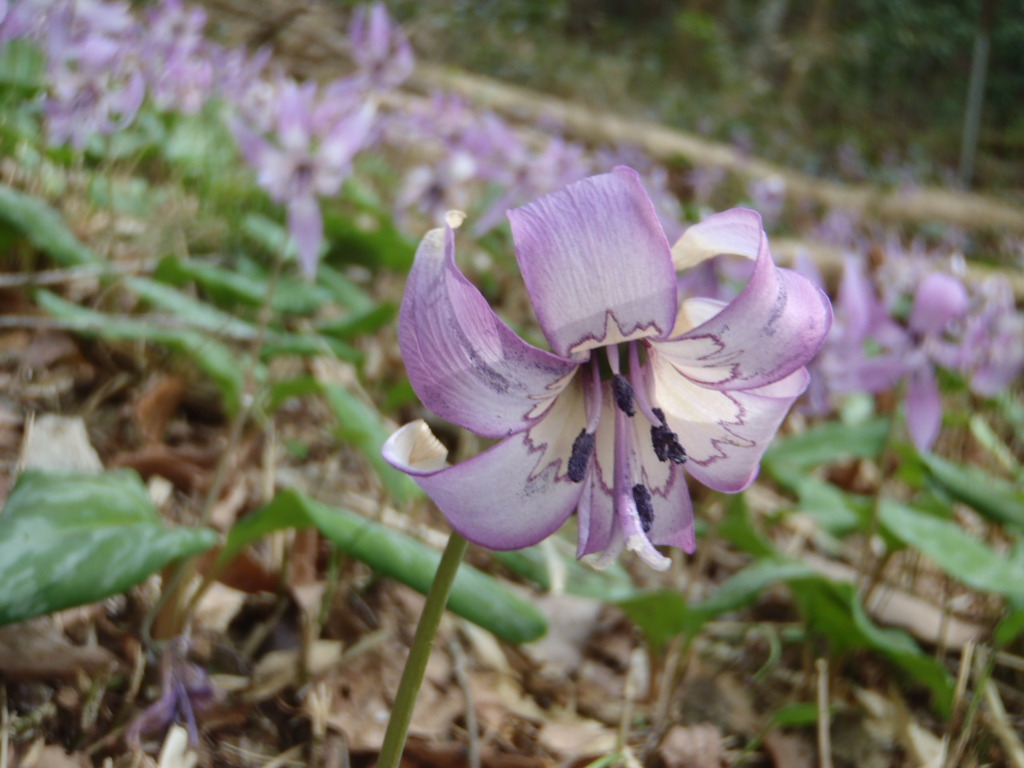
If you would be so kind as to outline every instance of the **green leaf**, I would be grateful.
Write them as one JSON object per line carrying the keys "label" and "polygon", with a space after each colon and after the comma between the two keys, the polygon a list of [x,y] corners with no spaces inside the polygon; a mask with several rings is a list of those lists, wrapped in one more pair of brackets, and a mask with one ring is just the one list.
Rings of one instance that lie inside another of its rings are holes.
{"label": "green leaf", "polygon": [[693,636],[704,622],[703,617],[695,614],[691,607],[687,604],[682,594],[672,589],[640,594],[626,599],[617,601],[617,605],[643,632],[648,641],[656,648],[661,649],[673,638],[682,634]]}
{"label": "green leaf", "polygon": [[[125,285],[149,303],[172,313],[190,327],[244,341],[253,341],[259,337],[259,330],[255,325],[240,319],[209,304],[190,297],[165,284],[144,278],[132,278],[125,279]],[[283,354],[314,356],[330,353],[341,359],[352,361],[361,359],[361,353],[343,342],[311,334],[294,334],[277,331],[268,328],[264,334],[263,343],[260,349],[261,359],[267,359]]]}
{"label": "green leaf", "polygon": [[159,517],[142,482],[133,471],[123,470],[104,474],[52,473],[30,470],[20,476],[0,517],[0,624],[11,623],[61,609],[93,602],[129,589],[171,561],[208,550],[216,543],[216,533],[210,529],[168,527]]}
{"label": "green leaf", "polygon": [[0,85],[28,92],[36,91],[44,85],[46,56],[35,42],[25,38],[13,38],[0,45]]}
{"label": "green leaf", "polygon": [[[228,563],[248,544],[275,530],[314,527],[346,553],[366,563],[376,570],[425,594],[429,590],[441,556],[439,552],[404,534],[392,530],[345,509],[327,506],[293,490],[284,490],[268,505],[237,523],[231,531],[218,561],[221,566]],[[512,643],[530,642],[542,636],[546,630],[545,618],[532,603],[509,590],[497,580],[464,563],[460,568],[449,599],[448,609],[490,631],[498,637]]]}
{"label": "green leaf", "polygon": [[408,476],[392,467],[383,458],[380,451],[391,433],[376,410],[356,398],[340,385],[328,384],[322,386],[323,395],[338,421],[337,433],[341,439],[352,443],[359,448],[376,471],[387,489],[400,505],[411,499],[419,496],[423,493]]}
{"label": "green leaf", "polygon": [[57,211],[39,199],[0,183],[0,218],[16,228],[36,247],[50,256],[61,266],[74,266],[99,263],[100,257],[73,234]]}
{"label": "green leaf", "polygon": [[548,591],[552,588],[550,556],[558,559],[556,567],[564,569],[565,581],[564,588],[567,593],[603,600],[609,602],[620,600],[636,595],[638,591],[626,570],[618,562],[603,570],[597,570],[576,559],[573,546],[559,537],[550,537],[544,544],[511,551],[493,551],[492,557],[518,575],[535,583],[543,590]]}
{"label": "green leaf", "polygon": [[701,603],[687,605],[680,593],[671,590],[646,593],[617,602],[618,606],[637,624],[653,644],[659,647],[677,634],[693,635],[707,622],[726,612],[732,611],[754,602],[767,588],[776,584],[802,578],[817,577],[816,572],[805,564],[776,558],[762,558],[737,573],[717,587],[712,597]]}
{"label": "green leaf", "polygon": [[948,575],[974,588],[1018,599],[1024,598],[1024,568],[1006,559],[978,540],[954,522],[941,519],[891,500],[883,499],[879,505],[879,521],[900,541],[919,550],[938,565]]}
{"label": "green leaf", "polygon": [[769,720],[770,724],[777,727],[801,727],[815,724],[818,720],[818,707],[816,703],[808,702],[796,702],[778,707],[771,714]]}
{"label": "green leaf", "polygon": [[339,339],[348,339],[358,336],[372,333],[390,322],[395,317],[396,309],[392,304],[379,304],[363,312],[347,314],[322,323],[317,326],[317,331],[322,334],[332,336]]}
{"label": "green leaf", "polygon": [[[154,272],[155,279],[165,283],[180,286],[192,281],[200,285],[218,301],[228,303],[235,301],[254,307],[262,306],[267,297],[269,276],[256,265],[242,259],[231,269],[211,264],[199,260],[169,256],[162,259]],[[331,293],[322,287],[281,274],[274,289],[271,304],[275,311],[285,313],[306,314],[314,311],[332,299]]]}
{"label": "green leaf", "polygon": [[773,475],[777,468],[785,466],[798,469],[807,469],[850,457],[873,458],[880,454],[888,437],[889,423],[884,417],[855,424],[846,424],[836,421],[829,421],[801,433],[774,442],[765,454],[763,463]]}
{"label": "green leaf", "polygon": [[775,550],[755,527],[751,518],[744,494],[737,494],[729,497],[726,503],[726,513],[718,528],[719,535],[740,549],[756,556],[770,556],[774,554]]}
{"label": "green leaf", "polygon": [[243,373],[238,363],[237,354],[218,341],[192,329],[151,325],[143,318],[112,316],[70,303],[48,291],[40,290],[35,293],[36,302],[51,315],[61,320],[79,333],[109,340],[144,340],[164,345],[191,360],[218,385],[229,412],[236,412],[240,404],[243,387]]}
{"label": "green leaf", "polygon": [[844,536],[855,531],[864,529],[869,518],[871,501],[862,497],[856,497],[843,491],[831,484],[812,475],[802,475],[797,479],[793,489],[799,500],[799,510],[816,520],[823,530],[836,536]]}
{"label": "green leaf", "polygon": [[936,709],[945,717],[951,712],[954,680],[942,665],[931,656],[923,652],[910,636],[899,630],[881,628],[873,623],[861,604],[854,584],[837,583],[820,576],[792,581],[790,586],[808,626],[828,638],[837,651],[846,652],[858,649],[869,649],[883,654],[913,677],[930,689]]}
{"label": "green leaf", "polygon": [[921,454],[920,459],[928,469],[929,477],[951,496],[969,505],[988,518],[1024,531],[1024,494],[1009,483],[993,476],[978,467],[967,467],[955,464],[932,454]]}
{"label": "green leaf", "polygon": [[258,337],[257,327],[209,304],[190,297],[173,287],[147,278],[137,277],[126,277],[123,282],[131,291],[151,305],[169,312],[183,319],[190,327],[244,341],[250,341]]}

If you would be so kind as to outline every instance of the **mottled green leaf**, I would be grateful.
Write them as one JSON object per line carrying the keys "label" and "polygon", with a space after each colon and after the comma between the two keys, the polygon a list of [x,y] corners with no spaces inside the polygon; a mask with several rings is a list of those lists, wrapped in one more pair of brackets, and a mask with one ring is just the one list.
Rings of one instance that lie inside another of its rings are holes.
{"label": "mottled green leaf", "polygon": [[[218,562],[225,565],[247,545],[273,531],[288,528],[314,527],[343,551],[369,565],[376,570],[425,594],[429,589],[441,557],[439,552],[404,534],[392,530],[345,509],[324,505],[294,490],[287,490],[280,493],[270,504],[243,519],[231,530]],[[449,610],[487,629],[501,639],[514,643],[531,642],[546,632],[546,621],[537,608],[526,599],[514,593],[497,580],[464,563],[459,569],[448,603]]]}
{"label": "mottled green leaf", "polygon": [[836,421],[825,422],[803,432],[772,443],[763,459],[764,466],[774,474],[778,468],[786,466],[798,469],[807,469],[851,457],[872,458],[879,455],[885,444],[890,424],[887,419],[879,418],[855,424],[847,424]]}
{"label": "mottled green leaf", "polygon": [[399,504],[403,504],[410,499],[420,495],[421,491],[408,476],[392,467],[381,457],[381,450],[390,433],[381,416],[375,409],[358,399],[342,386],[330,384],[322,385],[322,393],[338,422],[337,431],[340,438],[352,443],[359,448],[376,471],[386,487]]}
{"label": "mottled green leaf", "polygon": [[1019,599],[1024,598],[1024,568],[1000,555],[991,548],[976,539],[961,526],[952,521],[941,519],[888,499],[879,503],[879,520],[895,538],[923,553],[950,576],[974,588]]}
{"label": "mottled green leaf", "polygon": [[47,291],[41,290],[34,295],[41,307],[79,333],[109,340],[144,340],[164,345],[192,361],[218,385],[228,411],[235,412],[239,406],[243,387],[243,372],[236,353],[210,336],[189,328],[154,325],[141,317],[113,316],[75,305]]}
{"label": "mottled green leaf", "polygon": [[59,213],[44,201],[0,183],[0,218],[16,228],[36,247],[46,253],[62,266],[75,266],[100,262],[100,256],[77,238],[67,226]]}
{"label": "mottled green leaf", "polygon": [[22,474],[9,497],[0,518],[0,625],[78,605],[93,602],[129,589],[174,559],[206,551],[216,543],[216,533],[210,529],[169,527],[160,519],[139,477],[129,469],[105,474],[53,473],[30,470]]}
{"label": "mottled green leaf", "polygon": [[1024,492],[1005,481],[993,476],[980,468],[959,465],[932,454],[923,454],[919,457],[929,471],[929,477],[944,491],[958,500],[969,505],[988,518],[1024,531]]}

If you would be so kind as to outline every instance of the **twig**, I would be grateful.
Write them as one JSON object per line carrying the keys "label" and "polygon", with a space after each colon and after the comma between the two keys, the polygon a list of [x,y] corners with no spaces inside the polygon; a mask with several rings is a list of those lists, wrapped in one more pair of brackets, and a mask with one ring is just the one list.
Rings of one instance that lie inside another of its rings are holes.
{"label": "twig", "polygon": [[[955,768],[961,764],[961,758],[972,735],[975,722],[975,716],[981,699],[976,696],[966,697],[966,687],[972,671],[972,662],[975,656],[975,644],[972,643],[969,648],[965,648],[965,654],[962,660],[955,691],[954,702],[960,702],[967,701],[967,709],[959,736],[953,750],[942,764],[944,768]],[[976,680],[975,691],[979,690],[983,685],[983,680]],[[979,671],[975,668],[975,676],[980,678]],[[944,738],[944,748],[946,743],[946,738]]]}
{"label": "twig", "polygon": [[817,674],[817,702],[818,716],[817,731],[820,768],[833,768],[832,753],[830,735],[830,719],[828,667],[827,661],[823,658],[818,658],[815,663]]}
{"label": "twig", "polygon": [[1007,714],[995,683],[990,679],[985,687],[984,697],[988,712],[991,729],[1003,747],[1014,768],[1024,768],[1024,744],[1008,721]]}
{"label": "twig", "polygon": [[9,745],[9,715],[7,707],[7,693],[6,686],[0,685],[0,768],[9,768],[8,743]]}
{"label": "twig", "polygon": [[474,702],[466,667],[466,655],[458,639],[453,638],[449,645],[452,657],[456,681],[463,693],[466,709],[465,722],[468,739],[467,758],[469,768],[480,768],[481,764],[479,734]]}
{"label": "twig", "polygon": [[0,288],[62,284],[87,279],[106,276],[119,276],[129,274],[152,273],[158,262],[154,260],[143,260],[143,261],[108,264],[89,264],[68,268],[45,270],[27,273],[0,274]]}

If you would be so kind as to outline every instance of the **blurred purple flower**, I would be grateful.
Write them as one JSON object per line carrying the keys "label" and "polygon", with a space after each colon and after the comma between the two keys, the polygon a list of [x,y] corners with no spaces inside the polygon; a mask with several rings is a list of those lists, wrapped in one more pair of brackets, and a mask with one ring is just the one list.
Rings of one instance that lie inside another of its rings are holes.
{"label": "blurred purple flower", "polygon": [[919,451],[929,450],[940,432],[943,412],[942,400],[934,370],[936,365],[948,368],[958,368],[958,348],[945,338],[953,322],[962,318],[968,308],[968,296],[963,284],[957,279],[944,273],[932,272],[920,282],[915,293],[908,323],[909,333],[903,346],[897,353],[901,355],[906,371],[906,389],[905,404],[907,425],[911,440]]}
{"label": "blurred purple flower", "polygon": [[132,122],[145,97],[145,80],[138,66],[137,28],[126,4],[100,2],[96,0],[66,0],[52,6],[47,17],[46,40],[50,89],[44,104],[49,139],[55,146],[69,141],[77,150],[83,148],[93,134],[108,135],[124,128]]}
{"label": "blurred purple flower", "polygon": [[1015,307],[1012,288],[1007,280],[993,278],[979,285],[979,304],[965,317],[962,344],[962,363],[973,391],[983,396],[994,397],[1018,380],[1024,370],[1024,316]]}
{"label": "blurred purple flower", "polygon": [[[962,351],[949,335],[968,308],[968,296],[962,282],[947,274],[933,271],[925,275],[917,285],[905,327],[891,316],[885,303],[879,297],[859,258],[849,255],[846,260],[836,307],[836,322],[817,364],[829,391],[836,393],[860,392],[878,393],[889,389],[902,379],[905,383],[905,413],[911,441],[921,451],[929,450],[941,429],[942,401],[934,370],[936,366],[952,369],[961,367]],[[816,406],[821,407],[823,394],[815,392]]]}
{"label": "blurred purple flower", "polygon": [[353,102],[342,106],[331,99],[320,99],[315,82],[300,84],[290,79],[281,79],[278,84],[275,101],[276,123],[272,141],[238,116],[231,121],[231,126],[245,158],[257,173],[257,180],[274,201],[287,207],[288,228],[296,244],[302,269],[310,277],[315,275],[320,249],[323,243],[323,222],[318,197],[335,195],[350,172],[352,159],[366,144],[373,126],[375,111],[371,104]]}
{"label": "blurred purple flower", "polygon": [[186,114],[196,114],[215,91],[212,49],[204,37],[206,14],[202,9],[185,7],[181,0],[162,0],[148,15],[146,30],[146,55],[141,58],[152,98],[158,109],[167,111],[174,110]]}
{"label": "blurred purple flower", "polygon": [[777,175],[753,180],[747,184],[746,189],[753,207],[760,212],[768,227],[777,223],[783,211],[786,200],[786,183],[782,177]]}
{"label": "blurred purple flower", "polygon": [[161,680],[160,697],[142,712],[129,728],[125,739],[131,745],[138,746],[143,735],[165,733],[170,726],[177,722],[184,721],[192,746],[199,743],[199,735],[196,716],[217,699],[217,691],[205,670],[186,659],[188,641],[180,636],[169,643],[161,659]]}
{"label": "blurred purple flower", "polygon": [[354,12],[349,31],[349,39],[353,58],[359,69],[359,78],[364,86],[376,90],[385,90],[396,87],[406,80],[414,69],[414,57],[408,39],[400,27],[391,19],[384,4],[378,1],[369,6],[360,6]]}
{"label": "blurred purple flower", "polygon": [[[683,469],[709,487],[732,493],[753,482],[762,454],[794,400],[807,386],[806,364],[825,340],[832,313],[825,295],[800,275],[774,266],[758,214],[741,208],[718,214],[690,228],[671,250],[637,172],[621,166],[612,173],[586,179],[509,213],[518,261],[539,323],[554,352],[530,346],[502,323],[455,264],[453,228],[432,231],[423,239],[410,274],[399,322],[399,340],[411,383],[424,404],[440,416],[484,436],[503,439],[479,456],[454,466],[445,465],[447,452],[422,420],[404,426],[385,443],[384,456],[393,465],[410,474],[436,502],[454,528],[473,542],[495,549],[514,549],[534,544],[556,531],[576,509],[579,520],[578,556],[601,553],[600,564],[609,563],[625,548],[636,552],[655,569],[668,567],[656,544],[694,550],[693,514]],[[742,294],[730,304],[707,299],[678,300],[675,270],[692,267],[719,253],[734,253],[755,261],[753,276]]]}

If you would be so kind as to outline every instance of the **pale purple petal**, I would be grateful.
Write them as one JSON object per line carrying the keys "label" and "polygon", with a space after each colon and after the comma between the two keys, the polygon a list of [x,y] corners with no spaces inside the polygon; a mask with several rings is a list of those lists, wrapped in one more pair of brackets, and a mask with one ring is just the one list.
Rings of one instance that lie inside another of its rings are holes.
{"label": "pale purple petal", "polygon": [[409,379],[421,402],[438,416],[485,436],[503,437],[525,429],[541,407],[565,387],[567,378],[578,365],[525,343],[495,315],[480,292],[468,281],[455,264],[454,231],[438,229],[428,233],[420,245],[407,284],[399,320],[399,340]]}
{"label": "pale purple petal", "polygon": [[566,356],[600,346],[636,338],[667,335],[673,326],[676,309],[676,283],[669,247],[652,204],[634,170],[622,167],[609,174],[591,177],[508,213],[520,267],[541,327],[555,352]]}
{"label": "pale purple petal", "polygon": [[969,299],[966,290],[961,282],[953,276],[937,272],[932,272],[922,279],[916,290],[908,324],[911,329],[921,334],[939,334],[945,331],[951,321],[964,315],[967,311]]}
{"label": "pale purple petal", "polygon": [[743,208],[735,208],[711,215],[699,223],[689,227],[672,247],[671,251],[675,269],[679,271],[691,268],[707,260],[723,254],[739,255],[751,259],[758,259],[763,235],[762,217],[755,211]]}
{"label": "pale purple petal", "polygon": [[906,412],[907,427],[913,444],[919,451],[924,452],[929,450],[940,432],[942,419],[942,400],[932,368],[926,364],[916,368],[907,379]]}
{"label": "pale purple petal", "polygon": [[806,369],[801,368],[775,383],[750,390],[721,390],[709,388],[691,381],[660,353],[660,345],[655,345],[651,354],[651,363],[654,374],[653,400],[663,409],[670,427],[677,435],[688,456],[685,470],[702,483],[716,490],[734,493],[746,488],[756,476],[761,457],[793,403],[805,390],[810,378]]}
{"label": "pale purple petal", "polygon": [[255,171],[260,172],[264,165],[268,154],[275,151],[268,142],[241,120],[237,118],[232,118],[229,123],[232,132],[245,160]]}
{"label": "pale purple petal", "polygon": [[754,270],[746,287],[734,300],[711,316],[709,300],[688,300],[682,304],[672,340],[656,342],[660,352],[694,380],[716,388],[732,390],[756,388],[778,380],[806,365],[819,350],[828,335],[832,320],[831,305],[826,295],[808,279],[791,270],[775,268],[764,232],[759,230],[755,247],[751,227],[751,212],[738,209],[715,216],[687,230],[683,238],[713,219],[714,225],[692,240],[686,250],[687,254],[740,251],[739,255],[756,258]]}
{"label": "pale purple petal", "polygon": [[599,473],[593,465],[583,483],[584,488],[580,497],[577,512],[577,520],[579,531],[578,538],[577,557],[581,558],[587,555],[604,552],[609,549],[615,529],[615,514],[613,497],[601,484]]}
{"label": "pale purple petal", "polygon": [[676,547],[687,553],[693,553],[696,548],[693,509],[683,467],[672,464],[670,468],[671,477],[669,483],[661,488],[651,487],[654,510],[654,521],[648,535],[653,545]]}
{"label": "pale purple petal", "polygon": [[289,202],[287,212],[289,230],[297,246],[300,265],[304,274],[311,278],[315,276],[320,252],[323,242],[323,222],[318,200],[312,195],[305,195]]}
{"label": "pale purple petal", "polygon": [[277,129],[277,140],[286,152],[300,156],[308,154],[312,139],[312,105],[316,91],[316,83],[310,82],[299,84],[292,80],[284,80],[281,85],[276,106],[278,112]]}
{"label": "pale purple petal", "polygon": [[561,472],[570,453],[573,435],[554,419],[544,419],[531,431],[512,436],[471,459],[455,466],[442,466],[445,451],[422,421],[407,425],[390,437],[383,447],[384,458],[395,467],[409,474],[433,500],[455,530],[472,542],[496,550],[515,549],[535,544],[556,531],[576,508],[583,486],[570,480]]}

